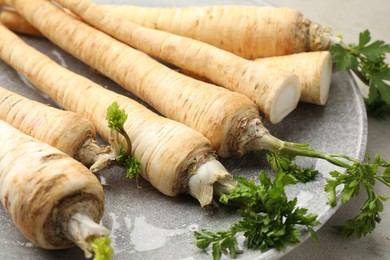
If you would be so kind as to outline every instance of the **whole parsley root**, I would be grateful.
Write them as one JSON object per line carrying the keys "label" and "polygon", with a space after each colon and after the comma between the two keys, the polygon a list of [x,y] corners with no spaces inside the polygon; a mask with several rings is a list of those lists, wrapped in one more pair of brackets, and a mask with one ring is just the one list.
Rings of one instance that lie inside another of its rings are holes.
{"label": "whole parsley root", "polygon": [[[38,89],[47,95],[64,108],[84,115],[93,123],[99,133],[107,142],[115,144],[111,139],[117,140],[119,144],[115,148],[121,153],[115,161],[131,165],[129,175],[140,170],[140,174],[162,193],[168,196],[177,196],[183,193],[193,195],[199,202],[202,207],[213,203],[214,188],[221,186],[218,190],[224,190],[223,186],[233,182],[232,177],[225,168],[217,159],[208,139],[192,129],[174,121],[160,116],[128,97],[120,95],[101,86],[80,75],[66,69],[35,49],[29,46],[16,35],[0,24],[0,58],[27,78]],[[120,134],[124,129],[132,143],[126,143],[126,138]],[[130,152],[131,147],[134,156],[127,156]],[[43,4],[53,5],[47,1],[42,1]],[[140,164],[134,161],[135,157],[140,160]],[[31,6],[34,10],[36,5]],[[109,125],[115,129],[110,129]]]}
{"label": "whole parsley root", "polygon": [[[231,52],[239,56],[249,59],[255,59],[311,51],[318,51],[329,50],[333,53],[335,63],[339,69],[351,69],[369,88],[369,96],[365,99],[368,114],[378,117],[388,117],[390,113],[390,87],[388,83],[390,76],[389,66],[385,62],[385,55],[390,52],[390,46],[379,40],[370,43],[370,34],[367,30],[361,33],[358,44],[347,44],[341,43],[339,38],[330,34],[331,30],[309,20],[297,10],[286,8],[251,6],[210,6],[186,8],[156,8],[122,5],[102,5],[103,9],[110,11],[137,24],[199,40]],[[9,11],[3,11],[0,19],[4,24],[17,31],[33,34],[40,33],[20,17]],[[245,26],[245,31],[236,25],[242,23],[243,17],[249,26]],[[193,28],[193,24],[197,24],[196,29]],[[228,22],[222,22],[225,18]],[[280,30],[274,28],[284,28]]]}
{"label": "whole parsley root", "polygon": [[[368,114],[378,117],[390,117],[390,86],[388,82],[390,78],[390,72],[389,65],[385,63],[385,55],[390,52],[390,45],[380,40],[371,42],[370,33],[366,30],[360,34],[358,44],[345,44],[331,34],[331,30],[309,20],[300,12],[291,8],[247,6],[212,6],[181,8],[157,8],[130,6],[103,5],[103,8],[131,21],[144,26],[173,33],[202,41],[231,52],[239,56],[249,59],[253,59],[291,54],[310,51],[317,51],[330,50],[334,57],[334,61],[339,69],[351,69],[369,88],[369,96],[365,100]],[[236,24],[241,24],[244,18],[247,25],[244,30]],[[193,24],[198,24],[194,29]]]}
{"label": "whole parsley root", "polygon": [[[96,130],[92,123],[86,118],[80,114],[55,108],[29,99],[19,95],[13,92],[0,87],[0,119],[3,120],[21,131],[56,148],[79,161],[88,167],[93,173],[108,167],[114,161],[117,156],[112,146],[100,145],[96,140]],[[0,58],[2,56],[0,50]]]}
{"label": "whole parsley root", "polygon": [[108,239],[109,230],[98,223],[102,220],[104,209],[104,198],[103,189],[96,176],[83,165],[66,154],[51,146],[23,133],[0,119],[0,130],[1,134],[0,143],[0,181],[1,201],[5,209],[16,226],[23,234],[30,241],[41,248],[50,249],[62,249],[72,247],[76,245],[83,250],[87,258],[100,255],[100,252],[113,252],[109,243],[101,243],[95,244],[89,237],[96,237],[100,239]]}

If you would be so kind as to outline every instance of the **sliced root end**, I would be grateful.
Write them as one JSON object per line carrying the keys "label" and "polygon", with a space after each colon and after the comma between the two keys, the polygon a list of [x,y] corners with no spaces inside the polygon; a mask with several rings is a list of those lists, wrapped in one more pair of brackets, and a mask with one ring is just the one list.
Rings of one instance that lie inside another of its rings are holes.
{"label": "sliced root end", "polygon": [[299,85],[299,81],[298,76],[292,75],[280,86],[278,90],[275,94],[275,97],[271,105],[270,111],[268,119],[271,123],[275,124],[278,123],[289,114],[297,107],[301,94],[301,90]]}
{"label": "sliced root end", "polygon": [[330,53],[328,52],[323,52],[323,58],[321,59],[320,72],[320,88],[319,105],[324,105],[327,103],[329,95],[333,69],[332,68],[332,57]]}

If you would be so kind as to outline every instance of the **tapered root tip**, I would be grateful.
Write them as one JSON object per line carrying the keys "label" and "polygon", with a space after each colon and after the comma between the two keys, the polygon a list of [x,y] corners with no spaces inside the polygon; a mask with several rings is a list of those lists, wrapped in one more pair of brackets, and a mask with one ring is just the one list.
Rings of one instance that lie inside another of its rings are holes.
{"label": "tapered root tip", "polygon": [[289,114],[296,108],[300,99],[301,94],[301,90],[298,77],[296,75],[292,75],[286,79],[280,86],[276,92],[270,108],[270,112],[268,118],[269,121],[274,124],[278,123]]}

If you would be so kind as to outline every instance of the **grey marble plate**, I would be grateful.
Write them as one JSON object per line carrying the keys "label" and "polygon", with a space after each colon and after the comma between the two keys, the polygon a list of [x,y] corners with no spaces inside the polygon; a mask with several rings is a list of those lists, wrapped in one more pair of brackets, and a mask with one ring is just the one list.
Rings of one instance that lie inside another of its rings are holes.
{"label": "grey marble plate", "polygon": [[[115,253],[114,259],[210,259],[210,252],[201,251],[192,244],[194,240],[193,231],[199,229],[218,230],[227,228],[239,219],[234,210],[223,206],[211,209],[201,209],[198,204],[192,197],[186,196],[172,198],[162,195],[146,182],[141,180],[142,189],[138,189],[133,181],[125,179],[122,168],[112,168],[98,175],[104,187],[106,198],[106,210],[102,223],[110,229]],[[316,149],[333,153],[341,153],[362,159],[366,150],[367,129],[366,114],[363,102],[357,86],[349,72],[334,72],[329,103],[322,107],[303,103],[281,123],[276,126],[264,122],[272,134],[284,140],[308,143]],[[0,259],[83,259],[83,254],[78,248],[56,251],[42,250],[26,240],[15,227],[2,207],[0,207]],[[289,186],[287,192],[290,197],[298,197],[299,206],[307,208],[318,216],[323,225],[339,207],[331,208],[327,205],[327,195],[324,191],[325,179],[334,166],[322,161],[311,159],[299,159],[301,165],[313,165],[322,173],[314,182]],[[27,43],[40,50],[62,65],[120,93],[133,97],[111,81],[90,71],[88,67],[70,56],[44,39],[22,37]],[[55,106],[55,104],[37,91],[25,78],[0,61],[0,85],[27,97]],[[176,0],[156,1],[152,0],[106,1],[95,1],[101,3],[123,3],[150,6],[179,6],[220,4],[265,5],[263,1],[237,0],[222,0],[182,1]],[[256,177],[265,164],[263,153],[254,153],[240,159],[223,160],[222,162],[233,174],[250,178]],[[283,252],[272,250],[262,254],[258,251],[245,251],[240,259],[267,259],[280,257],[296,247],[292,247]],[[307,239],[307,235],[303,234],[302,240]]]}

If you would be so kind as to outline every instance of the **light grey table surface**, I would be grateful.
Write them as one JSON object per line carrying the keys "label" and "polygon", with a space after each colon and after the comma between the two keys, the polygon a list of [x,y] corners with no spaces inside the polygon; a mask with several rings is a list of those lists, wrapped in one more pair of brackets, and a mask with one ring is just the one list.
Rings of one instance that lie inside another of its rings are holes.
{"label": "light grey table surface", "polygon": [[[345,42],[356,42],[358,38],[358,34],[365,29],[369,29],[373,39],[381,39],[390,44],[390,23],[387,19],[390,9],[390,1],[386,0],[373,0],[369,1],[361,0],[348,0],[344,1],[332,0],[268,0],[273,4],[279,6],[296,8],[302,12],[309,18],[325,26],[333,28],[334,32],[342,34]],[[354,215],[359,211],[359,207],[365,199],[364,192],[360,196],[341,208],[336,213],[319,231],[319,242],[316,246],[309,240],[295,250],[286,255],[283,259],[390,259],[390,202],[385,202],[385,208],[382,214],[382,221],[376,228],[373,233],[361,239],[340,237],[333,232],[332,226],[340,224]],[[379,120],[369,117],[368,120],[368,130],[367,153],[373,156],[378,152],[385,160],[390,161],[390,119],[384,120]],[[379,184],[376,191],[389,194],[389,189],[383,186]],[[363,93],[366,93],[366,86],[359,84]],[[388,56],[386,61],[390,62],[390,56]]]}

